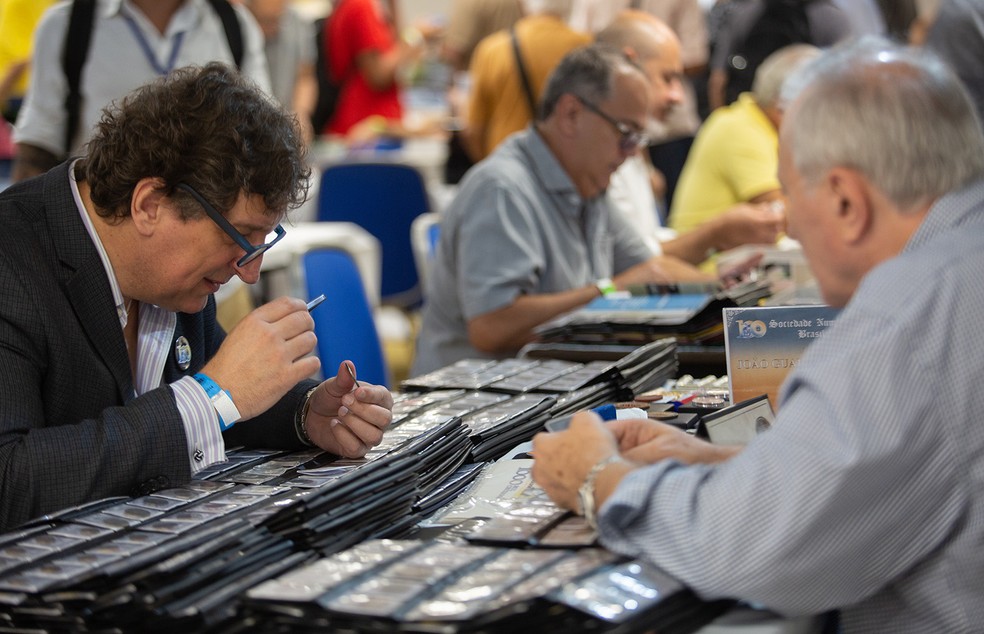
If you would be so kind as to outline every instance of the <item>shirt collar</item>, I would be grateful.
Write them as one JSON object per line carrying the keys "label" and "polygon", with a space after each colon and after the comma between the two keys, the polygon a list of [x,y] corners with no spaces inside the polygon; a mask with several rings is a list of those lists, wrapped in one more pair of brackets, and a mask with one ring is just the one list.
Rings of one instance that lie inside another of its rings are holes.
{"label": "shirt collar", "polygon": [[68,172],[68,178],[72,194],[82,221],[99,256],[105,270],[122,328],[126,326],[128,317],[123,297],[111,262],[88,213],[85,208],[80,195],[77,182],[74,176],[76,161],[73,161]]}
{"label": "shirt collar", "polygon": [[946,194],[933,203],[929,211],[917,230],[905,246],[904,251],[912,250],[929,241],[936,236],[952,228],[971,221],[975,221],[984,217],[984,180],[978,180],[963,188]]}
{"label": "shirt collar", "polygon": [[[185,0],[171,19],[164,37],[172,37],[175,33],[189,30],[199,21],[205,0]],[[138,24],[149,26],[149,21],[140,9],[127,0],[103,0],[104,4],[102,15],[104,19],[108,19],[126,14],[137,20]]]}

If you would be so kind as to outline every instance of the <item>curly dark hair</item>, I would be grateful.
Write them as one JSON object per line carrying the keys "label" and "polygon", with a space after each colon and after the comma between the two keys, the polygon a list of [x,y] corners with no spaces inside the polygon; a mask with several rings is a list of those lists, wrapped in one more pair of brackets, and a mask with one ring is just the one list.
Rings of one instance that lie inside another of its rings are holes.
{"label": "curly dark hair", "polygon": [[201,206],[177,186],[180,182],[188,184],[223,213],[234,206],[241,192],[261,195],[269,214],[279,215],[302,204],[306,198],[310,174],[297,121],[250,81],[225,64],[213,62],[203,67],[185,67],[142,87],[105,109],[86,150],[86,154],[76,166],[76,177],[88,183],[94,203],[105,218],[127,218],[134,186],[143,178],[156,177],[163,180],[162,192],[176,201],[184,217],[196,217],[203,213]]}

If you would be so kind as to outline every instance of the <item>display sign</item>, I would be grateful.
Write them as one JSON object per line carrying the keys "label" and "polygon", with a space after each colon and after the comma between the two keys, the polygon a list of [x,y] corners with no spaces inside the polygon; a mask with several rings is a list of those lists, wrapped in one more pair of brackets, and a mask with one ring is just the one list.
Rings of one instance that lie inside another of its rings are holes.
{"label": "display sign", "polygon": [[724,308],[726,358],[732,404],[766,394],[775,410],[779,407],[779,389],[789,373],[798,363],[809,344],[819,339],[834,322],[840,310],[822,305],[799,306]]}

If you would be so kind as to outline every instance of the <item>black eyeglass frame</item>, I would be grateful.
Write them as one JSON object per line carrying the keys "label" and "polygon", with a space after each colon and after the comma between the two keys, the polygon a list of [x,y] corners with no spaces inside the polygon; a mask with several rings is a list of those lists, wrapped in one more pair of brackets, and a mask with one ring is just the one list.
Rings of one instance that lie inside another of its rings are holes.
{"label": "black eyeglass frame", "polygon": [[237,267],[243,267],[262,255],[285,236],[286,231],[280,223],[274,228],[275,238],[269,242],[258,245],[254,245],[242,234],[212,205],[199,194],[196,190],[186,183],[178,183],[176,188],[190,194],[203,208],[207,216],[221,228],[246,253],[237,262]]}
{"label": "black eyeglass frame", "polygon": [[641,150],[647,147],[651,144],[651,139],[644,133],[634,130],[627,124],[618,120],[601,110],[598,106],[586,99],[578,95],[574,95],[582,105],[583,105],[590,111],[600,117],[612,126],[621,137],[619,141],[619,146],[622,151],[627,152],[634,150]]}

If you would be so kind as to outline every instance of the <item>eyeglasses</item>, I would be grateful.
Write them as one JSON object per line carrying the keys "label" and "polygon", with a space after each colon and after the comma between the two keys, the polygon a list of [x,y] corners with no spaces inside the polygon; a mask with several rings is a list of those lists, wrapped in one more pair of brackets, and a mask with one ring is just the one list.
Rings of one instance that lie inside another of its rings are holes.
{"label": "eyeglasses", "polygon": [[600,117],[612,126],[620,136],[619,147],[621,151],[627,153],[645,148],[651,143],[651,139],[645,134],[635,130],[625,123],[614,118],[601,110],[594,104],[580,96],[576,96],[579,101],[589,110]]}
{"label": "eyeglasses", "polygon": [[274,229],[274,237],[266,243],[258,245],[251,244],[246,237],[242,234],[220,213],[194,189],[185,183],[179,183],[176,187],[191,195],[203,208],[206,213],[245,253],[237,262],[237,267],[243,267],[263,255],[266,251],[283,238],[286,233],[285,229],[279,224]]}

